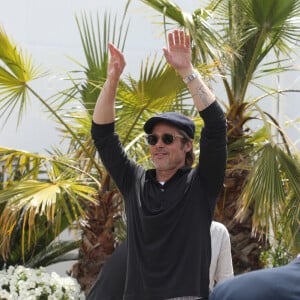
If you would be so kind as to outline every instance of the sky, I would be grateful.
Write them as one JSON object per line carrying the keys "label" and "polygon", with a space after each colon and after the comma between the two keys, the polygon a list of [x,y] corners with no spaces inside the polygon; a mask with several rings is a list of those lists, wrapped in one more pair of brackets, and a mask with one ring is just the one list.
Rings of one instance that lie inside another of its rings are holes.
{"label": "sky", "polygon": [[[82,12],[91,13],[95,18],[97,13],[101,16],[107,11],[114,15],[121,15],[127,1],[123,0],[110,1],[106,0],[53,0],[49,1],[37,0],[0,0],[1,7],[0,14],[0,24],[17,45],[32,54],[36,64],[43,66],[43,68],[51,70],[52,75],[41,81],[31,83],[37,88],[43,97],[53,95],[63,84],[62,78],[66,72],[78,67],[68,58],[70,57],[84,63],[83,53],[76,23],[75,16],[80,16]],[[13,115],[6,123],[4,118],[0,118],[0,146],[18,149],[33,152],[45,153],[46,149],[59,145],[61,140],[60,136],[55,128],[56,124],[50,119],[36,99],[32,99],[31,105],[27,107],[27,113],[17,128],[17,116]],[[161,34],[161,27],[154,23],[160,20],[155,11],[138,0],[132,0],[129,9],[128,18],[130,22],[129,33],[124,53],[127,63],[124,73],[133,75],[137,75],[142,61],[155,54],[161,54],[164,46],[164,39]],[[289,105],[282,101],[280,109],[283,113],[279,116],[283,121],[297,118],[297,112],[300,107],[298,99],[294,96],[289,96]],[[186,11],[191,12],[203,5],[201,0],[174,0],[174,2]],[[299,74],[294,74],[290,77],[281,79],[280,84],[287,88],[297,88],[299,80]],[[293,139],[297,138],[299,131],[291,128]],[[270,110],[276,110],[276,105],[272,104]]]}

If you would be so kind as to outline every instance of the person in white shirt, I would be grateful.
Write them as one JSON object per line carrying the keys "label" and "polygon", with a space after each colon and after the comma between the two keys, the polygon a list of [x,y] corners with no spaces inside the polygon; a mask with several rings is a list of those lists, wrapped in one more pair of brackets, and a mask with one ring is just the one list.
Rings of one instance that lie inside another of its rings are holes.
{"label": "person in white shirt", "polygon": [[226,227],[221,223],[212,220],[210,231],[211,235],[211,249],[212,247],[210,270],[209,269],[210,279],[210,283],[209,287],[211,291],[216,284],[226,279],[234,276],[232,259],[231,250],[230,236],[228,231]]}
{"label": "person in white shirt", "polygon": [[[114,252],[108,259],[102,268],[96,281],[87,296],[87,300],[95,300],[99,299],[108,300],[118,300],[122,299],[126,277],[126,265],[127,249],[126,240],[118,246]],[[231,246],[229,233],[224,225],[213,220],[210,228],[211,236],[211,243],[212,249],[210,271],[210,291],[218,283],[228,278],[233,277],[233,269],[231,251]]]}

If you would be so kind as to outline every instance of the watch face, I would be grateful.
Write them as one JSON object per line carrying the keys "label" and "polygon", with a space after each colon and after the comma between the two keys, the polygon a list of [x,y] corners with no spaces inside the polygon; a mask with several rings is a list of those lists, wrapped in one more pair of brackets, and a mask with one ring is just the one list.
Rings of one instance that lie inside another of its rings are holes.
{"label": "watch face", "polygon": [[196,71],[192,73],[191,74],[184,78],[184,82],[187,83],[191,82],[193,80],[198,77],[199,73]]}

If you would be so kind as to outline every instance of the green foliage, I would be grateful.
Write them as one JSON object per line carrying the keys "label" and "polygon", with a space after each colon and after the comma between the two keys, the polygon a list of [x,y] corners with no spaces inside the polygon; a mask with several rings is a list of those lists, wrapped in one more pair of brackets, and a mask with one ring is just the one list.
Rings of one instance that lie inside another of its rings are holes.
{"label": "green foliage", "polygon": [[260,255],[260,259],[264,267],[268,268],[272,267],[276,267],[285,265],[291,261],[294,257],[290,252],[289,253],[288,247],[285,243],[285,239],[282,234],[283,233],[278,233],[276,234],[277,238],[273,246],[271,246],[269,250],[263,251],[262,251]]}
{"label": "green foliage", "polygon": [[14,110],[18,110],[19,114],[18,120],[19,122],[26,111],[26,100],[27,96],[26,82],[36,79],[42,76],[43,74],[39,68],[34,65],[32,57],[15,45],[13,41],[9,39],[3,28],[0,27],[0,57],[3,64],[0,65],[0,117],[1,118],[6,115],[6,117],[3,123],[4,124],[11,115]]}

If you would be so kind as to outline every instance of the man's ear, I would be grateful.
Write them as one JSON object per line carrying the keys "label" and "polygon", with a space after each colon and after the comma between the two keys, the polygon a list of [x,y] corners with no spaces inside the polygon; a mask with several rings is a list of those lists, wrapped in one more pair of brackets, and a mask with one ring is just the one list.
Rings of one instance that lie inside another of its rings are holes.
{"label": "man's ear", "polygon": [[187,141],[189,142],[185,143],[185,146],[184,151],[187,152],[191,151],[193,147],[192,141]]}

